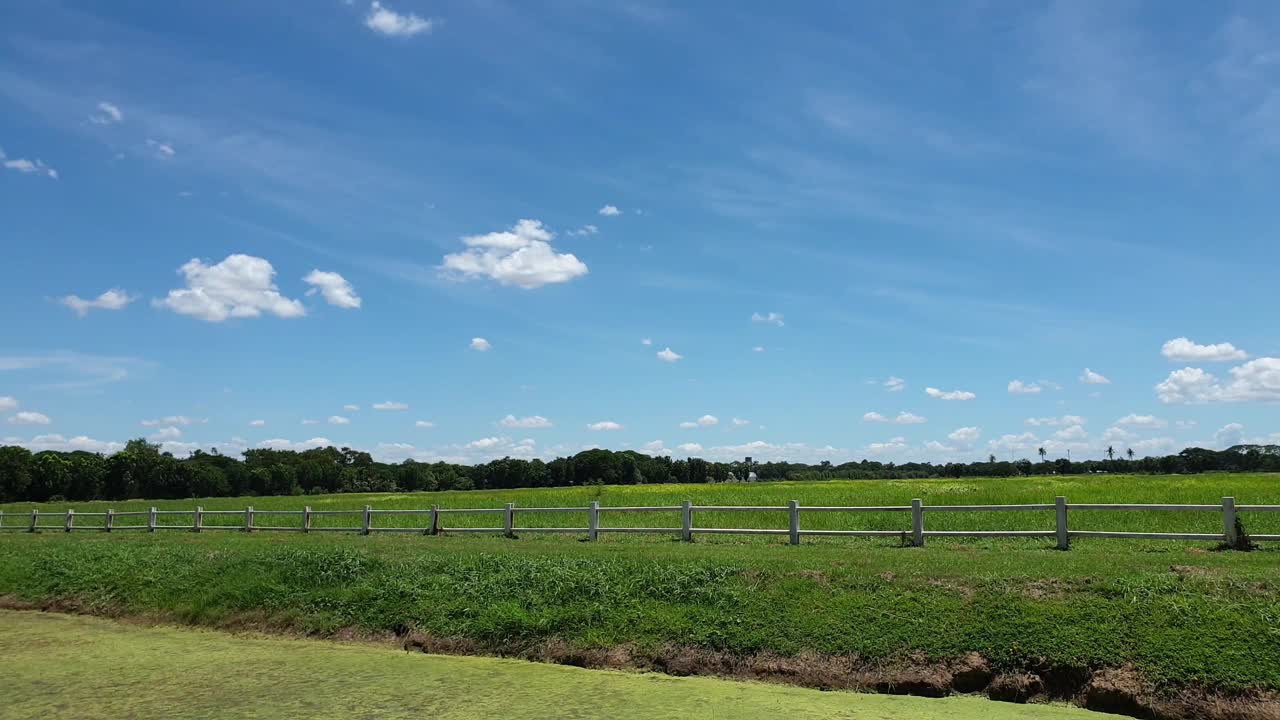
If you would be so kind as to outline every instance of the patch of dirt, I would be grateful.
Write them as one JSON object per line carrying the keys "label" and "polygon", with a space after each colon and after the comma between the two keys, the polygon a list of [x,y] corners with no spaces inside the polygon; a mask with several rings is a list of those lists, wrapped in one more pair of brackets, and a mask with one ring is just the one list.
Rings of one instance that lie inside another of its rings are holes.
{"label": "patch of dirt", "polygon": [[1022,594],[1026,597],[1035,600],[1054,600],[1064,598],[1070,588],[1070,583],[1064,581],[1048,579],[1030,581],[1022,590]]}
{"label": "patch of dirt", "polygon": [[1221,575],[1221,570],[1214,568],[1209,568],[1200,566],[1178,565],[1172,565],[1169,570],[1176,574],[1181,578],[1196,577],[1217,577]]}
{"label": "patch of dirt", "polygon": [[1153,693],[1151,688],[1133,669],[1122,668],[1110,670],[1103,670],[1093,673],[1082,693],[1084,706],[1090,710],[1141,717],[1150,716],[1151,700]]}
{"label": "patch of dirt", "polygon": [[973,598],[976,594],[976,590],[969,586],[951,579],[931,579],[926,582],[929,586],[954,592],[964,598],[969,599]]}
{"label": "patch of dirt", "polygon": [[881,579],[887,583],[891,583],[896,577],[895,573],[891,571],[886,571],[880,575]]}
{"label": "patch of dirt", "polygon": [[970,653],[952,664],[952,687],[956,692],[965,693],[971,693],[980,691],[992,681],[992,672],[988,661],[981,655],[977,653]]}
{"label": "patch of dirt", "polygon": [[1039,676],[1029,673],[1006,673],[995,677],[986,690],[988,697],[994,700],[1017,703],[1025,703],[1032,698],[1044,693],[1044,684]]}
{"label": "patch of dirt", "polygon": [[791,574],[791,575],[808,579],[814,582],[825,589],[830,589],[831,585],[830,581],[824,572],[818,570],[809,569],[805,570],[801,570]]}

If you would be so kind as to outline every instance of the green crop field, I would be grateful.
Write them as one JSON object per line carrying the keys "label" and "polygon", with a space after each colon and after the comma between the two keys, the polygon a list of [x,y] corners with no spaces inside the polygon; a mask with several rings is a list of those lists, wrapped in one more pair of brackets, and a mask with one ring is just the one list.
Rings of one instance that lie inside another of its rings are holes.
{"label": "green crop field", "polygon": [[965,696],[938,700],[817,691],[763,684],[588,670],[506,660],[413,655],[377,647],[254,636],[240,636],[165,627],[130,626],[92,618],[0,611],[0,662],[6,670],[0,717],[142,718],[147,717],[226,718],[361,717],[460,720],[495,717],[523,719],[604,717],[637,720],[688,718],[768,718],[874,720],[1062,720],[1102,718],[1096,713],[1060,706],[1017,707]]}

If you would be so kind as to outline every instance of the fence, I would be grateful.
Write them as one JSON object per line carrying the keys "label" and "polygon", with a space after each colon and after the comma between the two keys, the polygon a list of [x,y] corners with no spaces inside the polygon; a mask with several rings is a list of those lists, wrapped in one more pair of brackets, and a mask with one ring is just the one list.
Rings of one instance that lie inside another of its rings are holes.
{"label": "fence", "polygon": [[[926,505],[918,498],[909,505],[887,506],[802,506],[795,500],[784,506],[698,506],[689,501],[670,506],[603,506],[594,501],[585,507],[517,507],[513,502],[498,508],[375,509],[367,505],[361,510],[255,510],[251,505],[243,510],[168,510],[81,512],[69,509],[63,514],[40,513],[38,509],[16,515],[0,512],[0,530],[125,531],[184,530],[198,532],[214,530],[320,532],[357,532],[361,534],[397,532],[433,535],[444,533],[487,533],[515,537],[515,533],[554,532],[586,535],[587,540],[594,541],[603,533],[678,533],[682,541],[690,542],[695,534],[787,536],[793,546],[806,536],[871,537],[897,537],[915,546],[923,546],[928,537],[976,537],[1055,538],[1058,549],[1067,549],[1072,538],[1110,538],[1220,541],[1230,546],[1236,546],[1239,512],[1280,512],[1280,505],[1236,505],[1233,497],[1223,497],[1220,504],[1141,504],[1069,503],[1061,495],[1051,504],[969,505]],[[1068,523],[1070,512],[1095,511],[1172,511],[1216,513],[1222,518],[1221,533],[1071,530]],[[1055,511],[1056,523],[1052,530],[926,530],[925,513],[1050,511]],[[910,530],[802,529],[801,513],[886,513],[910,513]],[[695,527],[693,520],[697,512],[786,512],[788,528],[735,528]],[[612,513],[678,513],[681,527],[601,527],[600,515]],[[516,515],[538,513],[586,513],[587,527],[517,527]],[[501,515],[501,527],[444,527],[443,518],[452,514]],[[373,518],[392,515],[426,517],[426,527],[377,527]],[[313,518],[331,516],[359,516],[359,526],[313,526]],[[284,516],[299,517],[299,526],[262,525],[257,520]],[[162,519],[178,515],[192,515],[192,524],[162,524]],[[206,522],[207,518],[233,515],[239,523]],[[101,525],[76,525],[76,519],[101,518]],[[1280,534],[1250,535],[1253,540],[1280,540]],[[145,518],[146,522],[117,524],[118,518]],[[58,525],[41,524],[41,518],[61,518]],[[13,517],[22,518],[17,524],[8,521]]]}

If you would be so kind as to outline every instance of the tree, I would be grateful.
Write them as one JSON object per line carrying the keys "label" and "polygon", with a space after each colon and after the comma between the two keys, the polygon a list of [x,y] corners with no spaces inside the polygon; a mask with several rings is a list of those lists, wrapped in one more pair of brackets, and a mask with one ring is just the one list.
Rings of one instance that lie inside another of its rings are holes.
{"label": "tree", "polygon": [[990,454],[988,458],[988,463],[993,465],[997,463],[997,459],[995,454]]}
{"label": "tree", "polygon": [[1047,450],[1043,447],[1038,448],[1038,454],[1040,457],[1042,462],[1045,462],[1047,457]]}
{"label": "tree", "polygon": [[1128,447],[1127,451],[1127,455],[1129,460],[1131,461],[1134,459],[1135,453],[1133,449]]}
{"label": "tree", "polygon": [[1106,450],[1107,455],[1109,460],[1114,460],[1115,451],[1112,446],[1108,446]]}

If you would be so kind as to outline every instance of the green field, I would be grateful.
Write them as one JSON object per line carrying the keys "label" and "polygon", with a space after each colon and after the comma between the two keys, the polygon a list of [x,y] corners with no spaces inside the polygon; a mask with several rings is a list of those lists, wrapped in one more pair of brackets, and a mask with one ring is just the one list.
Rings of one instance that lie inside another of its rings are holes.
{"label": "green field", "polygon": [[0,704],[0,717],[126,718],[131,717],[244,718],[349,717],[470,719],[617,718],[643,720],[690,718],[902,720],[1013,720],[1084,720],[1103,717],[1083,710],[1057,706],[1012,706],[970,697],[931,699],[823,692],[765,684],[588,670],[500,659],[447,657],[405,653],[372,646],[226,634],[165,627],[140,627],[83,617],[0,611],[0,662],[5,678]]}

